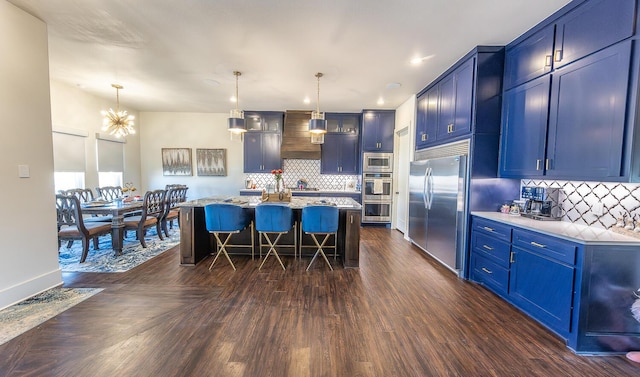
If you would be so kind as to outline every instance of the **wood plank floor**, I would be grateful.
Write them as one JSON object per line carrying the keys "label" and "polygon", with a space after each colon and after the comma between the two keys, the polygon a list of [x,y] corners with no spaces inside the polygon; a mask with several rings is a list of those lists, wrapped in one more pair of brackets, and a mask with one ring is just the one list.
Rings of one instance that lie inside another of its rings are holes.
{"label": "wood plank floor", "polygon": [[383,228],[362,228],[360,268],[330,271],[320,262],[308,273],[304,271],[309,260],[284,259],[288,269],[284,272],[271,257],[261,272],[256,269],[260,261],[238,256],[233,258],[239,271],[233,272],[224,259],[218,262],[212,272],[208,272],[209,258],[196,267],[179,267],[177,247],[129,272],[117,274],[64,273],[65,287],[101,287],[105,290],[0,347],[0,376],[458,376],[640,376],[640,365],[628,361],[624,356],[586,357],[574,355],[560,339],[482,287],[459,279],[405,240],[400,232]]}

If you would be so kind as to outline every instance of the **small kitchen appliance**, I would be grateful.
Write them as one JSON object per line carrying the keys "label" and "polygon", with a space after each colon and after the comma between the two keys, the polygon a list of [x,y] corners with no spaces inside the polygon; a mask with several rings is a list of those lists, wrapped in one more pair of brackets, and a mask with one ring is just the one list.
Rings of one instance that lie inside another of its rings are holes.
{"label": "small kitchen appliance", "polygon": [[524,211],[521,215],[530,218],[537,220],[561,220],[561,211],[559,203],[559,198],[560,188],[551,188],[524,186],[521,192],[522,199],[526,200]]}

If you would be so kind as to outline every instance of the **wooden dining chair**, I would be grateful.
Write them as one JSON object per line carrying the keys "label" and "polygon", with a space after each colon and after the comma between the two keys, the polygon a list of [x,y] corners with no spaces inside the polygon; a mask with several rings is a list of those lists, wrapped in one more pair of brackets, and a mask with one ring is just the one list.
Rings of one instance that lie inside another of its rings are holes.
{"label": "wooden dining chair", "polygon": [[98,196],[103,198],[105,200],[112,201],[116,199],[116,198],[120,198],[123,197],[123,193],[122,188],[121,186],[105,186],[101,187],[96,187],[96,191]]}
{"label": "wooden dining chair", "polygon": [[60,248],[62,240],[81,240],[83,249],[80,261],[81,264],[87,259],[90,240],[94,239],[94,250],[99,248],[98,237],[104,235],[111,234],[111,223],[97,222],[85,223],[83,219],[80,202],[78,198],[72,195],[64,195],[58,194],[56,197],[56,204],[58,235],[58,248]]}
{"label": "wooden dining chair", "polygon": [[61,190],[59,192],[60,194],[68,196],[68,195],[72,195],[78,198],[81,204],[89,202],[95,199],[92,190],[88,188],[73,188],[75,189]]}
{"label": "wooden dining chair", "polygon": [[177,220],[179,226],[179,209],[178,204],[182,202],[186,201],[186,193],[189,187],[182,185],[166,185],[171,187],[166,190],[164,214],[161,221],[161,226],[166,236],[169,237],[168,228],[173,229],[173,221]]}
{"label": "wooden dining chair", "polygon": [[165,190],[161,190],[147,191],[144,196],[143,202],[143,206],[141,214],[124,218],[124,231],[131,230],[135,230],[137,238],[145,249],[146,247],[145,239],[146,230],[152,226],[156,227],[157,234],[161,241],[164,239],[162,235],[161,222],[164,212]]}

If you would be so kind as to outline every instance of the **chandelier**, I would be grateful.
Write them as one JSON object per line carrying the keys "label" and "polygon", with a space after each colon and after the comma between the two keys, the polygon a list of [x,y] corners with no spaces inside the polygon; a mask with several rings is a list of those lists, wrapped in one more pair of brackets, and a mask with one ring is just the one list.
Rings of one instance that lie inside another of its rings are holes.
{"label": "chandelier", "polygon": [[324,134],[327,132],[326,121],[323,113],[320,112],[320,108],[319,104],[320,98],[320,78],[324,75],[319,72],[314,75],[317,79],[317,104],[316,111],[312,112],[310,121],[309,122],[309,131],[311,134],[311,144],[324,144]]}
{"label": "chandelier", "polygon": [[236,78],[236,93],[235,97],[236,101],[236,108],[230,111],[230,116],[228,119],[228,130],[235,134],[243,133],[247,131],[245,123],[244,115],[243,111],[239,110],[238,105],[239,101],[238,90],[238,78],[242,73],[238,71],[234,71],[233,73]]}
{"label": "chandelier", "polygon": [[107,111],[100,111],[104,118],[103,119],[103,125],[102,130],[107,132],[111,135],[113,135],[117,138],[124,137],[130,134],[135,134],[134,123],[134,115],[128,115],[126,110],[120,111],[119,108],[119,90],[124,88],[123,86],[116,84],[112,84],[112,87],[116,89],[116,110],[110,109]]}

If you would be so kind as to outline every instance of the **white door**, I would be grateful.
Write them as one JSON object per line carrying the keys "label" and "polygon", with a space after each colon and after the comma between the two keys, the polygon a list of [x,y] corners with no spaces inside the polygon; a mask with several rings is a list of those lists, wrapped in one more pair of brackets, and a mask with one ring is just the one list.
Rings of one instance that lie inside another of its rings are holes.
{"label": "white door", "polygon": [[396,229],[406,234],[407,230],[408,204],[408,185],[410,162],[410,152],[409,127],[405,127],[396,132],[397,136],[396,154],[398,159],[394,201],[396,208],[396,212],[395,221]]}

